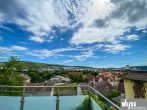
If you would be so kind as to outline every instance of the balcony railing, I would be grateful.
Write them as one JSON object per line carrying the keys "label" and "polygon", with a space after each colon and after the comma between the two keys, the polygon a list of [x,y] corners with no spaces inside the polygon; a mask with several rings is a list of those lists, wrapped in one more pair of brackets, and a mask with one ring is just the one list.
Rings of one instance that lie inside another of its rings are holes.
{"label": "balcony railing", "polygon": [[[106,110],[120,110],[120,107],[106,97],[98,91],[91,86],[87,85],[67,86],[10,86],[0,85],[0,95],[4,95],[2,96],[8,95],[6,96],[13,95],[17,95],[21,96],[20,105],[20,110],[23,110],[25,96],[57,96],[57,101],[59,97],[59,96],[74,95],[74,96],[77,95],[90,95],[92,97],[94,96],[99,97],[100,101],[103,102],[103,106],[104,105]],[[57,107],[56,110],[58,110]]]}

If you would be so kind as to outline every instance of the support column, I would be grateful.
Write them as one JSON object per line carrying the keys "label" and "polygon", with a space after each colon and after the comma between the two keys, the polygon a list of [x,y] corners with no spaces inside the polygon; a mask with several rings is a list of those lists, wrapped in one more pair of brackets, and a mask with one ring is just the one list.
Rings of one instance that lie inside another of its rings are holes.
{"label": "support column", "polygon": [[24,106],[24,101],[25,103],[24,98],[24,96],[25,88],[23,88],[23,92],[20,102],[20,110],[23,110]]}
{"label": "support column", "polygon": [[20,110],[23,110],[24,106],[24,97],[23,95],[20,101]]}
{"label": "support column", "polygon": [[56,105],[56,110],[59,110],[59,100],[60,102],[59,95],[59,89],[57,92]]}

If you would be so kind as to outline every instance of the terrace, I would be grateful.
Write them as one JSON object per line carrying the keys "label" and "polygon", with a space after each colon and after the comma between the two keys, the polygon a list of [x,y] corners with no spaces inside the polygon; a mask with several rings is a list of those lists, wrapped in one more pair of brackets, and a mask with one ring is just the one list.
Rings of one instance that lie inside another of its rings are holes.
{"label": "terrace", "polygon": [[3,110],[120,110],[120,107],[108,99],[98,91],[97,91],[92,87],[88,85],[83,85],[73,86],[61,86],[63,85],[55,86],[2,86],[1,84],[0,89],[0,109]]}

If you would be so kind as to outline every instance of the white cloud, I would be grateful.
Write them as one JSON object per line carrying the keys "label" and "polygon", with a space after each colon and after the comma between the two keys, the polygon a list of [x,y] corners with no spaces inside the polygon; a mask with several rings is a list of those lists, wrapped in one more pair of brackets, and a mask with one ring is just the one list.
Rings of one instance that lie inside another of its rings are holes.
{"label": "white cloud", "polygon": [[34,56],[38,57],[42,59],[50,57],[59,57],[64,56],[63,53],[63,52],[72,51],[79,51],[83,53],[80,55],[69,55],[71,54],[66,55],[66,57],[70,57],[75,59],[78,60],[85,60],[85,59],[90,57],[94,55],[93,51],[88,49],[86,50],[82,48],[73,48],[69,47],[67,48],[63,48],[50,50],[46,49],[41,49],[29,51],[26,52],[26,55]]}
{"label": "white cloud", "polygon": [[67,60],[63,61],[63,63],[69,63],[74,61],[72,60]]}
{"label": "white cloud", "polygon": [[125,37],[127,38],[125,39],[133,41],[135,40],[139,40],[139,36],[135,35],[130,35]]}
{"label": "white cloud", "polygon": [[[87,11],[87,15],[86,17],[86,13],[82,20],[81,18],[79,21],[81,24],[82,22],[84,26],[77,31],[72,37],[70,41],[70,43],[77,45],[84,44],[90,44],[99,42],[103,42],[106,44],[114,44],[109,47],[109,45],[107,51],[112,50],[111,46],[115,47],[113,50],[119,52],[122,50],[126,49],[129,47],[127,45],[119,43],[121,42],[120,36],[121,36],[132,27],[135,26],[136,28],[143,29],[146,27],[147,21],[147,16],[144,16],[145,10],[144,11],[143,7],[147,6],[147,2],[144,0],[140,1],[131,1],[133,0],[127,1],[128,0],[121,1],[117,1],[117,0],[113,2],[102,0],[97,0],[97,2],[102,2],[102,6],[101,3],[95,4],[92,5],[88,7],[89,9],[89,11]],[[127,39],[124,35],[123,37],[125,37],[122,39],[131,40],[138,40],[139,38],[139,36],[135,35],[130,35],[132,36],[127,36]],[[94,10],[95,6],[99,7],[98,8]],[[129,8],[127,4],[131,5],[130,8]],[[101,12],[102,13],[104,12],[103,16],[101,16]],[[103,7],[106,7],[104,10]],[[119,46],[118,49],[116,47]],[[129,11],[132,10],[132,12]]]}
{"label": "white cloud", "polygon": [[130,48],[130,46],[119,44],[107,44],[103,47],[106,48],[103,50],[109,52],[113,53],[117,53],[121,51],[123,51],[129,48]]}
{"label": "white cloud", "polygon": [[[6,47],[0,47],[0,51],[1,53],[6,54],[10,56],[11,55],[15,55],[17,51],[18,52],[22,52],[23,51],[22,55],[25,55],[34,56],[38,57],[42,59],[54,56],[55,57],[63,56],[62,54],[63,52],[76,51],[82,51],[86,50],[84,48],[79,46],[79,47],[72,48],[72,47],[63,48],[59,48],[50,50],[46,49],[37,49],[31,50],[25,47],[16,45],[12,45],[14,46]],[[90,53],[88,54],[89,53],[85,53],[85,57],[87,54],[87,57]],[[16,54],[19,55],[21,54]]]}
{"label": "white cloud", "polygon": [[56,56],[56,54],[51,51],[50,51],[46,49],[43,49],[39,50],[34,50],[31,52],[27,52],[27,55],[35,56],[41,58],[42,59],[53,56]]}
{"label": "white cloud", "polygon": [[[43,42],[43,40],[40,40],[39,37],[46,36],[48,36],[49,32],[51,32],[51,30],[52,26],[63,27],[61,26],[66,26],[69,24],[68,17],[69,16],[68,13],[63,4],[60,0],[54,1],[55,0],[50,0],[36,1],[24,0],[18,1],[20,0],[11,1],[11,5],[12,6],[8,5],[10,2],[9,2],[6,0],[5,2],[3,1],[0,2],[5,5],[6,9],[2,9],[2,11],[0,11],[0,20],[1,22],[5,22],[14,23],[21,26],[26,30],[33,33],[33,35],[37,37],[36,40],[32,36],[31,40],[40,41],[38,42]],[[59,11],[60,9],[60,13]],[[3,2],[5,3],[2,3]],[[6,3],[7,2],[9,3]]]}
{"label": "white cloud", "polygon": [[80,47],[74,48],[68,47],[66,48],[62,48],[50,50],[46,49],[43,49],[33,50],[30,52],[31,51],[27,52],[27,55],[35,56],[40,58],[43,59],[49,57],[56,56],[54,57],[60,56],[64,56],[60,53],[70,51],[81,51],[84,49],[82,48],[78,48]]}
{"label": "white cloud", "polygon": [[[99,42],[100,43],[105,43],[105,46],[99,48],[105,47],[106,51],[113,52],[113,51],[118,52],[122,51],[130,47],[124,44],[121,44],[120,40],[120,36],[124,34],[124,32],[129,31],[130,27],[135,27],[139,29],[144,29],[147,23],[147,18],[146,14],[147,10],[145,7],[147,6],[147,0],[142,0],[138,1],[128,0],[119,1],[115,0],[74,0],[75,2],[71,0],[45,0],[41,1],[19,0],[15,0],[11,1],[11,6],[9,2],[6,0],[2,1],[4,6],[0,8],[5,8],[0,10],[0,26],[2,22],[10,23],[14,23],[20,26],[24,29],[33,34],[29,39],[41,43],[52,40],[54,37],[50,35],[54,26],[58,27],[61,31],[65,29],[72,28],[74,29],[77,25],[82,24],[83,26],[77,31],[73,35],[70,41],[71,44],[79,45],[82,44],[90,44]],[[58,49],[51,52],[55,53],[72,50],[71,47],[67,49]],[[134,35],[130,35],[132,36],[127,36],[127,40],[135,40],[140,39]],[[52,55],[46,51],[47,56]],[[80,59],[82,57],[78,56],[76,57]],[[72,15],[72,19],[70,19],[70,15]]]}
{"label": "white cloud", "polygon": [[41,37],[31,36],[30,39],[31,40],[36,42],[43,43],[44,42],[44,38]]}
{"label": "white cloud", "polygon": [[5,52],[18,51],[24,51],[28,49],[25,47],[14,45],[15,46],[7,47],[0,47],[0,51],[5,53]]}
{"label": "white cloud", "polygon": [[[115,40],[115,36],[118,35],[122,34],[124,32],[124,28],[127,26],[128,22],[124,21],[127,19],[115,19],[105,20],[105,18],[111,14],[113,12],[118,9],[119,6],[118,6],[110,1],[112,0],[75,0],[75,3],[71,1],[59,0],[54,1],[54,0],[35,1],[25,0],[18,0],[14,1],[11,1],[11,6],[7,5],[8,3],[5,2],[3,3],[8,11],[4,10],[6,9],[1,9],[4,11],[0,11],[0,14],[1,22],[8,22],[17,24],[21,26],[26,30],[33,33],[33,38],[31,35],[30,40],[31,40],[42,43],[42,42],[47,41],[41,37],[45,36],[49,36],[46,38],[50,38],[49,34],[51,31],[53,26],[62,27],[73,27],[78,24],[80,23],[84,24],[84,27],[79,30],[72,38],[71,42],[75,44],[88,43],[101,42],[107,40],[105,41],[110,41]],[[103,21],[108,25],[104,28],[95,28],[91,26],[95,23],[94,22],[99,19]],[[74,21],[77,21],[77,23],[71,26],[69,24]],[[69,12],[73,15],[73,19],[69,20],[70,15]],[[77,40],[80,39],[79,41]]]}
{"label": "white cloud", "polygon": [[[120,20],[111,20],[107,22],[107,20],[105,20],[105,17],[109,16],[109,14],[113,12],[117,7],[118,6],[116,6],[108,0],[94,0],[92,5],[88,7],[89,9],[89,10],[85,15],[79,22],[82,22],[84,25],[78,32],[74,33],[74,34],[71,40],[71,43],[78,45],[78,44],[82,44],[86,43],[89,44],[97,42],[117,42],[116,37],[117,36],[121,35],[124,31],[122,25],[124,21],[120,22]],[[101,25],[102,25],[102,26],[98,27],[94,26],[96,24],[97,26],[97,23],[94,23],[98,20],[101,24],[98,24],[98,26]],[[103,25],[106,25],[106,26],[102,27],[104,26]]]}
{"label": "white cloud", "polygon": [[24,53],[25,55],[25,53],[28,49],[26,47],[14,45],[13,46],[7,47],[0,47],[0,51],[1,55],[2,55],[8,58],[10,56],[21,56],[22,57]]}
{"label": "white cloud", "polygon": [[76,55],[70,57],[77,59],[75,60],[78,60],[82,61],[93,56],[94,54],[92,50],[88,50],[90,51],[83,52],[81,55]]}
{"label": "white cloud", "polygon": [[90,27],[92,28],[85,28],[81,29],[76,33],[74,35],[71,40],[71,43],[78,45],[81,44],[86,44],[84,43],[89,44],[99,42],[112,42],[114,43],[119,42],[117,41],[115,36],[109,36],[110,34],[114,35],[115,34],[120,34],[121,32],[120,33],[121,29],[120,31],[115,31],[115,30],[110,28],[108,29],[100,29],[94,28]]}
{"label": "white cloud", "polygon": [[127,52],[121,54],[123,55],[121,56],[130,55],[133,53],[125,53]]}
{"label": "white cloud", "polygon": [[68,48],[61,48],[52,50],[52,52],[56,52],[54,53],[61,52],[70,51],[74,51],[83,50],[83,48],[75,47],[77,48],[66,47]]}
{"label": "white cloud", "polygon": [[[109,13],[113,11],[116,8],[114,4],[110,2],[112,1],[108,0],[90,0],[87,2],[87,0],[86,1],[84,0],[83,0],[81,4],[83,5],[81,7],[80,4],[78,8],[75,9],[78,11],[80,10],[81,11],[80,15],[79,13],[74,13],[75,16],[81,16],[77,18],[80,18],[77,20],[79,23],[83,23],[86,27],[89,26],[91,26],[95,20],[101,18],[101,19],[104,18],[109,15]],[[79,4],[81,3],[79,2],[81,1],[77,0]]]}
{"label": "white cloud", "polygon": [[147,33],[147,30],[144,30],[141,32],[146,33]]}
{"label": "white cloud", "polygon": [[14,50],[23,51],[28,49],[25,47],[15,45],[13,47],[12,45],[9,49],[12,51]]}
{"label": "white cloud", "polygon": [[[11,28],[4,26],[1,24],[2,21],[0,20],[0,28],[4,29],[4,30],[7,30],[7,31],[14,32]],[[1,15],[0,15],[1,16]],[[1,19],[1,18],[0,19]]]}

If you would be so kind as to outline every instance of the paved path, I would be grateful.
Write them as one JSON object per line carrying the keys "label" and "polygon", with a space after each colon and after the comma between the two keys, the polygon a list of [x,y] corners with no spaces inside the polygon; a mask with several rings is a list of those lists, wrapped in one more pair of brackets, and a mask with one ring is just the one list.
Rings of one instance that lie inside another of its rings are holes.
{"label": "paved path", "polygon": [[54,94],[54,88],[53,86],[51,92],[50,96],[53,96]]}
{"label": "paved path", "polygon": [[77,87],[77,95],[82,95],[82,92],[81,87]]}

